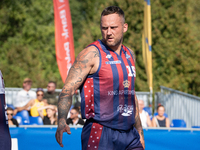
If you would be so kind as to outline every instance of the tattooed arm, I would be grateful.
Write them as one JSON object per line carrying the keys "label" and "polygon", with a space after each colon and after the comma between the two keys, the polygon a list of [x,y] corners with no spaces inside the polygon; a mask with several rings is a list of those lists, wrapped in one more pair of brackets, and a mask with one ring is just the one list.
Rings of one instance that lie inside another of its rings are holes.
{"label": "tattooed arm", "polygon": [[136,95],[135,96],[135,103],[136,107],[135,116],[135,122],[134,126],[138,132],[140,136],[140,141],[143,146],[144,150],[145,149],[145,145],[143,131],[140,118],[139,114],[138,101]]}
{"label": "tattooed arm", "polygon": [[[135,94],[135,104],[136,108],[135,115],[135,122],[134,126],[138,132],[140,136],[140,141],[144,149],[145,149],[145,145],[143,131],[140,118],[139,113],[138,100]],[[136,63],[136,58],[134,53],[130,48],[130,52],[131,52],[134,63]]]}
{"label": "tattooed arm", "polygon": [[58,101],[58,127],[56,133],[56,139],[60,146],[63,147],[62,140],[63,131],[64,132],[68,132],[66,133],[71,134],[69,126],[66,123],[67,115],[71,106],[72,102],[72,97],[75,92],[84,81],[86,77],[88,74],[92,74],[96,72],[99,64],[99,53],[97,49],[93,46],[90,46],[82,51],[78,56],[75,61],[70,70],[61,93],[60,93]]}

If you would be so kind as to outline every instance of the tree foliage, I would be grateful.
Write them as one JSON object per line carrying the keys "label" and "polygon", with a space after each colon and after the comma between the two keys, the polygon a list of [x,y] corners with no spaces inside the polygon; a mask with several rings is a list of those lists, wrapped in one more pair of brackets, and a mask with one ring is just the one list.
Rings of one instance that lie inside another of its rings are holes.
{"label": "tree foliage", "polygon": [[[62,88],[63,84],[59,73],[56,61],[55,52],[54,23],[53,1],[27,0],[2,0],[0,3],[0,44],[1,48],[0,63],[0,68],[3,73],[7,87],[21,87],[22,82],[25,77],[29,77],[33,79],[33,87],[46,87],[48,81],[53,80],[57,82],[58,88]],[[200,1],[196,0],[191,1],[187,0],[156,0],[151,1],[152,19],[152,36],[153,70],[153,79],[154,91],[158,91],[161,85],[200,96],[200,78],[197,77],[200,75],[200,66],[199,62],[200,58],[200,9]],[[136,55],[136,68],[137,72],[136,83],[136,91],[148,91],[147,78],[142,57],[142,46],[143,16],[144,2],[140,0],[127,0],[123,1],[119,0],[69,0],[73,26],[75,49],[75,56],[89,44],[97,39],[101,39],[100,22],[100,16],[103,9],[108,6],[112,5],[116,5],[122,8],[125,13],[126,21],[130,27],[124,37],[124,44],[133,50]]]}

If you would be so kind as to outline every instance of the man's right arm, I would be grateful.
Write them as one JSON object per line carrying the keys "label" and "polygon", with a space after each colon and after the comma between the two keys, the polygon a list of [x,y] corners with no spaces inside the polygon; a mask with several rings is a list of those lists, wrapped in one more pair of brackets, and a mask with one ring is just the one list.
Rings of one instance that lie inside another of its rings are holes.
{"label": "man's right arm", "polygon": [[78,56],[75,61],[70,70],[64,86],[61,93],[60,93],[58,101],[58,127],[56,133],[56,139],[62,148],[63,147],[62,140],[62,136],[63,132],[67,132],[69,134],[71,133],[69,127],[66,123],[67,115],[71,106],[72,102],[72,97],[75,92],[80,86],[84,81],[87,75],[90,74],[94,73],[97,69],[95,69],[97,65],[96,63],[97,61],[95,60],[99,60],[99,53],[97,49],[95,47],[91,46],[83,50]]}

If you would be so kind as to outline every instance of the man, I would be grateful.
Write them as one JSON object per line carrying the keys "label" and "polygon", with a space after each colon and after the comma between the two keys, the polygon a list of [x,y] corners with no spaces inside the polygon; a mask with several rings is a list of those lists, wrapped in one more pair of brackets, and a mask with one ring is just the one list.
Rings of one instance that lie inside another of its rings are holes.
{"label": "man", "polygon": [[30,100],[35,99],[36,99],[36,92],[31,90],[30,91],[32,84],[32,80],[29,78],[25,78],[23,82],[23,90],[22,90],[18,92],[16,100],[15,100],[13,105],[14,105],[15,108],[22,107],[26,105]]}
{"label": "man", "polygon": [[80,118],[79,117],[79,108],[77,107],[73,107],[70,112],[70,116],[66,121],[67,125],[84,125],[84,121]]}
{"label": "man", "polygon": [[12,108],[11,107],[7,107],[7,113],[8,123],[9,127],[11,125],[15,125],[17,128],[19,125],[19,124],[16,119],[13,118],[14,112]]}
{"label": "man", "polygon": [[62,91],[59,97],[58,104],[58,127],[56,133],[56,138],[61,147],[63,147],[62,140],[63,131],[71,134],[69,126],[66,123],[65,119],[72,103],[72,96],[77,88],[80,88],[81,92],[81,109],[82,117],[87,119],[82,131],[82,150],[91,150],[95,149],[102,150],[130,150],[144,150],[144,138],[138,108],[138,104],[134,89],[135,75],[136,77],[135,68],[135,60],[133,52],[122,44],[123,38],[123,34],[127,31],[128,26],[125,22],[124,12],[118,7],[114,6],[110,6],[103,11],[101,15],[101,24],[100,24],[102,36],[102,40],[95,41],[87,47],[79,54],[71,68]]}
{"label": "man", "polygon": [[44,99],[46,99],[48,104],[55,105],[57,106],[59,93],[55,92],[56,86],[56,82],[52,81],[49,81],[47,88],[47,92],[44,93]]}
{"label": "man", "polygon": [[140,119],[141,119],[142,127],[152,127],[152,124],[148,113],[144,110],[143,111],[144,105],[144,101],[142,100],[138,100],[139,111]]}
{"label": "man", "polygon": [[11,139],[9,130],[8,125],[8,121],[6,120],[8,120],[5,112],[6,112],[5,95],[5,89],[3,77],[0,69],[0,149],[5,150],[11,150]]}

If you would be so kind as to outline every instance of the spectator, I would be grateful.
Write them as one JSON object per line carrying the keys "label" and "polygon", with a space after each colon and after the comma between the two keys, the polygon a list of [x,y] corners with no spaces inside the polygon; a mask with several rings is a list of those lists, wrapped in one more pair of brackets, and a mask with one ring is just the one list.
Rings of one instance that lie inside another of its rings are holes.
{"label": "spectator", "polygon": [[74,107],[78,108],[79,110],[79,114],[81,111],[81,103],[78,101],[76,101],[74,105]]}
{"label": "spectator", "polygon": [[[38,109],[42,107],[47,105],[47,104],[43,102],[43,100],[44,92],[42,88],[38,88],[36,94],[37,92],[37,98],[35,99],[30,100],[24,107],[19,107],[16,109],[15,110],[14,116],[18,111],[27,110],[30,108],[30,115],[34,117],[39,116]],[[46,115],[46,111],[47,110],[43,109],[43,112],[42,112],[45,117]]]}
{"label": "spectator", "polygon": [[16,100],[13,102],[14,107],[16,108],[25,106],[31,99],[35,99],[36,97],[36,93],[34,91],[30,90],[32,85],[32,80],[29,78],[25,78],[23,82],[23,90],[22,90],[18,92]]}
{"label": "spectator", "polygon": [[[53,105],[47,105],[49,106],[45,106],[43,107],[38,109],[39,114],[40,116],[43,120],[43,124],[46,125],[57,125],[57,119],[56,110],[57,110],[55,106]],[[45,109],[46,109],[47,115],[45,116],[43,115],[42,110]]]}
{"label": "spectator", "polygon": [[157,108],[158,115],[153,118],[152,123],[153,127],[170,127],[169,119],[164,116],[165,109],[163,105],[159,105]]}
{"label": "spectator", "polygon": [[138,100],[139,109],[139,113],[142,125],[142,127],[152,127],[152,124],[148,113],[144,110],[143,111],[144,105],[144,101],[142,100]]}
{"label": "spectator", "polygon": [[56,87],[56,82],[50,81],[49,82],[47,88],[47,92],[44,93],[44,99],[46,99],[48,104],[55,105],[57,106],[58,101],[59,93],[55,91]]}
{"label": "spectator", "polygon": [[13,108],[9,107],[7,109],[8,125],[11,126],[9,125],[14,125],[18,127],[19,125],[16,119],[13,118]]}
{"label": "spectator", "polygon": [[71,109],[70,114],[70,118],[67,119],[66,122],[68,125],[84,125],[84,121],[80,118],[78,117],[79,115],[79,108],[75,107]]}

